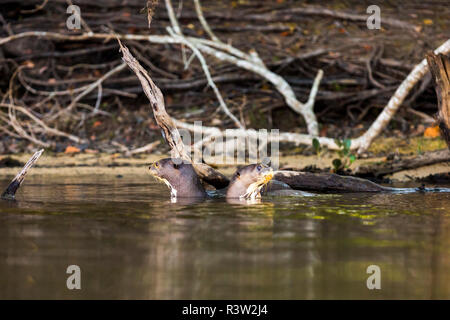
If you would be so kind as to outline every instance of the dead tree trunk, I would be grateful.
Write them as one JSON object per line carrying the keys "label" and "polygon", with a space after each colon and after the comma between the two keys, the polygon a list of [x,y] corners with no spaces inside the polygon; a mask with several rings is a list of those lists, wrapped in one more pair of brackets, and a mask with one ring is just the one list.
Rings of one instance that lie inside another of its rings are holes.
{"label": "dead tree trunk", "polygon": [[28,161],[23,168],[16,176],[11,182],[1,196],[1,199],[6,200],[14,200],[15,198],[15,194],[19,188],[25,178],[25,177],[29,170],[39,158],[42,154],[44,150],[42,149],[33,154],[33,155]]}
{"label": "dead tree trunk", "polygon": [[439,125],[442,135],[450,150],[450,59],[446,55],[440,54],[436,55],[433,53],[429,53],[426,58],[432,75],[435,82],[435,88],[438,100],[438,119]]}

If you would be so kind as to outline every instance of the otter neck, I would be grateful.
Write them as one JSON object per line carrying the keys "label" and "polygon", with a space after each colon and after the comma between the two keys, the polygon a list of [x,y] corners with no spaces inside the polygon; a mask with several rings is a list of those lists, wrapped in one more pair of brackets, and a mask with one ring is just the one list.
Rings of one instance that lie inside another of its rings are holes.
{"label": "otter neck", "polygon": [[[239,180],[233,180],[235,181],[231,181],[226,193],[226,197],[229,198],[241,198],[248,194],[250,186],[247,186]],[[252,198],[254,198],[260,196],[259,192],[258,194],[253,195]]]}
{"label": "otter neck", "polygon": [[206,197],[206,193],[198,177],[188,177],[187,179],[182,181],[168,182],[167,184],[171,191],[171,198],[184,197],[188,198],[191,197],[201,198]]}

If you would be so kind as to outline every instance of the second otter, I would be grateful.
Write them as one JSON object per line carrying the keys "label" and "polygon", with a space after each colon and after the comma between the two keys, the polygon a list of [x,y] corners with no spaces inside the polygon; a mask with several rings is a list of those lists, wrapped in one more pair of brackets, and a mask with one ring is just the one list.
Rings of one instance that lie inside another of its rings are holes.
{"label": "second otter", "polygon": [[[208,196],[202,185],[192,165],[192,164],[182,162],[182,160],[174,161],[170,158],[166,158],[153,163],[149,168],[151,174],[168,186],[171,191],[171,198],[203,198]],[[236,171],[231,180],[229,185],[226,190],[226,197],[230,199],[257,199],[261,197],[261,189],[273,178],[273,169],[267,165],[261,164],[251,164]]]}

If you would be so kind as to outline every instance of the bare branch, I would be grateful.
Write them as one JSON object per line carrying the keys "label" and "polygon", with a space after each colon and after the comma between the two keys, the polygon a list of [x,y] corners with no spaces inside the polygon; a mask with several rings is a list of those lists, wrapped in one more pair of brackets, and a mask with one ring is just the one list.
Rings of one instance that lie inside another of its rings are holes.
{"label": "bare branch", "polygon": [[[118,40],[124,60],[128,66],[132,69],[139,79],[143,89],[150,102],[156,122],[161,129],[164,138],[171,149],[172,157],[178,158],[192,162],[190,155],[186,147],[183,143],[181,136],[174,122],[165,109],[164,99],[161,91],[154,83],[146,71],[132,55],[126,47]],[[222,188],[228,185],[229,180],[223,175],[209,166],[202,164],[193,163],[195,170],[203,180],[217,188]]]}
{"label": "bare branch", "polygon": [[213,41],[217,42],[221,42],[215,35],[212,31],[204,17],[202,10],[201,5],[199,0],[194,0],[195,7],[197,15],[198,18],[202,26],[206,32],[210,37]]}

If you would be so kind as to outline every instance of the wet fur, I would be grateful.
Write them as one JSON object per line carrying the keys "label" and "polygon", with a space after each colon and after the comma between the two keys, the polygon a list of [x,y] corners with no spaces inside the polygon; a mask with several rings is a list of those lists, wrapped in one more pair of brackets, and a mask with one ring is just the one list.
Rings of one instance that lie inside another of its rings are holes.
{"label": "wet fur", "polygon": [[159,180],[165,183],[171,191],[171,198],[184,198],[188,197],[195,198],[201,198],[206,197],[206,193],[192,165],[193,164],[182,162],[179,164],[175,164],[171,158],[167,158],[158,161],[152,164],[149,169],[151,174]]}
{"label": "wet fur", "polygon": [[[273,169],[263,164],[251,164],[240,169],[236,171],[231,180],[227,190],[226,197],[228,198],[251,199],[257,199],[261,197],[261,190],[273,176]],[[257,170],[259,166],[262,170]]]}

